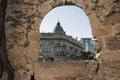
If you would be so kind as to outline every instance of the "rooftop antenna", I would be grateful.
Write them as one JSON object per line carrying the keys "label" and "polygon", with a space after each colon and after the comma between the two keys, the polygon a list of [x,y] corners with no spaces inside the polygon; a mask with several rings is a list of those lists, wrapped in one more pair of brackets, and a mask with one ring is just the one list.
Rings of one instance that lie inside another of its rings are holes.
{"label": "rooftop antenna", "polygon": [[68,0],[65,0],[65,4],[67,1]]}
{"label": "rooftop antenna", "polygon": [[68,3],[67,0],[65,0],[65,5],[69,4]]}
{"label": "rooftop antenna", "polygon": [[59,16],[58,18],[58,23],[59,21]]}
{"label": "rooftop antenna", "polygon": [[57,22],[60,26],[59,16],[58,18],[58,22]]}

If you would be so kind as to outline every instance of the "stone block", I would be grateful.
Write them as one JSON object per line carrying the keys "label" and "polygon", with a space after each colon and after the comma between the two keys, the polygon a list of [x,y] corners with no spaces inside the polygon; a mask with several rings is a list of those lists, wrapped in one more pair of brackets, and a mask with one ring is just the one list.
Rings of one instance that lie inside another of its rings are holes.
{"label": "stone block", "polygon": [[120,74],[119,69],[112,68],[104,66],[105,65],[100,64],[98,72],[96,76],[95,75],[95,80],[119,80],[120,79],[120,75],[118,74]]}
{"label": "stone block", "polygon": [[72,79],[76,80],[82,78],[83,80],[92,79],[94,74],[95,74],[97,66],[97,62],[95,61],[75,61],[71,62],[36,62],[34,65],[35,79],[42,80],[74,80]]}
{"label": "stone block", "polygon": [[[38,30],[31,30],[29,33],[28,38],[29,36],[29,41],[32,42],[38,42],[39,43],[40,34]],[[39,45],[39,44],[38,43],[38,45]],[[36,44],[36,46],[37,46],[37,45]]]}
{"label": "stone block", "polygon": [[102,53],[101,62],[103,66],[104,64],[104,67],[116,69],[120,69],[120,52],[107,52],[103,54]]}
{"label": "stone block", "polygon": [[26,57],[27,64],[28,63],[33,63],[33,61],[38,61],[39,51],[39,45],[36,45],[40,43],[36,42],[33,42],[35,43],[30,43],[28,47],[26,49],[26,53],[27,53],[29,54],[25,54],[24,57]]}
{"label": "stone block", "polygon": [[97,37],[104,37],[108,35],[112,35],[113,33],[113,27],[112,29],[113,25],[105,25],[101,24],[101,25],[94,28],[93,29],[93,35]]}
{"label": "stone block", "polygon": [[90,22],[92,25],[92,27],[95,27],[93,29],[97,27],[99,27],[100,21],[97,17],[95,13],[91,13],[88,17],[89,17]]}
{"label": "stone block", "polygon": [[114,36],[106,37],[106,49],[110,51],[113,51],[120,50],[120,35],[116,35]]}
{"label": "stone block", "polygon": [[95,50],[96,53],[100,53],[102,51],[103,47],[103,38],[101,37],[102,38],[96,37],[95,40],[96,38],[94,46]]}
{"label": "stone block", "polygon": [[106,17],[106,22],[104,23],[109,24],[113,24],[114,23],[115,24],[120,23],[120,19],[116,17],[120,17],[119,13],[115,13],[117,14],[111,14],[110,16]]}
{"label": "stone block", "polygon": [[119,24],[115,24],[115,34],[118,34],[116,35],[120,34],[120,22]]}

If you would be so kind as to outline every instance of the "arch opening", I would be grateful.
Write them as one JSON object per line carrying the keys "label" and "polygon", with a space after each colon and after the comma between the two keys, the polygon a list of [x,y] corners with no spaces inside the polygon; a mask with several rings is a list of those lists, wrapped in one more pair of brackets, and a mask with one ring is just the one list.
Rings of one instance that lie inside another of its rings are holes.
{"label": "arch opening", "polygon": [[91,28],[90,23],[88,17],[82,9],[77,6],[73,5],[64,5],[66,6],[62,6],[56,7],[51,10],[46,14],[41,23],[39,31],[40,31],[40,51],[39,60],[42,61],[64,61],[79,60],[94,59],[95,54],[94,49],[94,40],[93,40]]}

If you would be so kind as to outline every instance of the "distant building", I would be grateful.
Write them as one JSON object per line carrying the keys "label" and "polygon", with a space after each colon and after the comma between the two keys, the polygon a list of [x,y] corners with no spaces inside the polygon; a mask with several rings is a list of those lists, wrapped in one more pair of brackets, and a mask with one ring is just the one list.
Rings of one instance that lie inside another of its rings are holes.
{"label": "distant building", "polygon": [[66,35],[65,32],[61,26],[59,21],[58,21],[53,33],[40,33],[40,55],[41,55],[45,58],[47,59],[45,60],[61,61],[74,60],[75,58],[75,54],[78,49],[79,51],[83,50],[82,44],[78,41],[70,36]]}
{"label": "distant building", "polygon": [[81,42],[84,48],[84,51],[87,52],[91,52],[93,56],[95,55],[94,46],[94,40],[91,39],[93,38],[81,38],[80,42]]}

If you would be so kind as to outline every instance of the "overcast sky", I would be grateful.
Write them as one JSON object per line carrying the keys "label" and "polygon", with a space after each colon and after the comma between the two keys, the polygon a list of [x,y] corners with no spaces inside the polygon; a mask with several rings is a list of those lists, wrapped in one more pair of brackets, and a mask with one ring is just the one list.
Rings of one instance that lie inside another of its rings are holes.
{"label": "overcast sky", "polygon": [[74,38],[78,37],[79,40],[81,37],[92,37],[92,35],[90,23],[88,18],[84,11],[78,7],[74,6],[60,6],[62,7],[57,7],[53,9],[48,13],[46,15],[42,21],[42,22],[40,26],[40,32],[53,32],[54,28],[55,28],[56,24],[58,21],[59,18],[59,23],[60,21],[62,28],[63,26],[64,31],[66,31],[66,34],[74,37]]}

